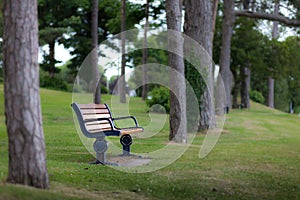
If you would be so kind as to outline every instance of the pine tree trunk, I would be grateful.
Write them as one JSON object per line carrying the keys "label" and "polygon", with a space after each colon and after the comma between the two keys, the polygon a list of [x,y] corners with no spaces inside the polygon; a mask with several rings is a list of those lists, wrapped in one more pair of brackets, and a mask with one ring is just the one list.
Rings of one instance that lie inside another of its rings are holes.
{"label": "pine tree trunk", "polygon": [[122,0],[121,3],[121,51],[122,55],[121,68],[121,75],[118,83],[118,87],[120,98],[120,103],[126,103],[126,88],[125,75],[125,71],[126,59],[125,50],[126,32],[125,34],[126,28],[126,0]]}
{"label": "pine tree trunk", "polygon": [[214,36],[216,21],[218,10],[219,0],[213,0],[212,13],[213,13],[212,22],[213,23],[212,26],[212,43],[214,40]]}
{"label": "pine tree trunk", "polygon": [[4,46],[3,50],[4,66],[5,113],[6,123],[9,141],[9,157],[8,182],[16,184],[23,184],[40,188],[49,188],[49,183],[46,165],[45,147],[43,131],[39,91],[38,41],[38,29],[37,4],[37,0],[24,0],[20,1],[12,0],[4,0],[4,9],[3,13],[4,19]]}
{"label": "pine tree trunk", "polygon": [[251,72],[249,68],[247,67],[242,67],[241,70],[241,88],[241,104],[242,108],[250,108],[250,98],[249,94],[250,88],[250,82]]}
{"label": "pine tree trunk", "polygon": [[[185,1],[185,10],[186,8],[185,17],[185,34],[195,40],[208,52],[209,58],[203,58],[208,60],[200,62],[207,62],[208,64],[206,71],[203,78],[205,79],[207,84],[200,98],[200,113],[199,130],[206,129],[215,126],[215,117],[213,101],[213,79],[212,64],[210,61],[212,54],[212,32],[213,28],[212,15],[212,8],[211,1],[203,0],[196,0],[192,1]],[[202,86],[198,86],[199,88],[194,88],[194,90],[197,90]],[[201,78],[200,75],[199,73],[199,78]]]}
{"label": "pine tree trunk", "polygon": [[98,65],[98,10],[99,0],[92,0],[92,22],[91,26],[92,42],[92,56],[91,54],[92,62],[92,69],[93,73],[92,74],[93,85],[94,91],[93,89],[94,95],[94,103],[99,104],[101,101],[101,83]]}
{"label": "pine tree trunk", "polygon": [[228,107],[231,108],[232,106],[231,93],[231,86],[232,84],[230,67],[231,53],[231,41],[233,29],[234,21],[235,23],[234,8],[234,0],[224,0],[224,17],[222,31],[222,45],[220,59],[220,72],[224,83],[226,95],[226,101],[224,107]]}
{"label": "pine tree trunk", "polygon": [[[184,63],[183,58],[178,55],[183,55],[183,37],[179,34],[169,34],[172,36],[168,40],[169,49],[173,49],[172,50],[177,53],[169,52],[169,59],[168,57],[169,64],[172,68],[169,75],[170,77],[170,129],[169,140],[180,143],[187,143],[187,132],[186,109],[186,88],[185,81],[182,81],[182,77],[184,77]],[[167,23],[168,29],[174,30],[180,33],[181,31],[181,5],[180,0],[167,0],[166,3]]]}
{"label": "pine tree trunk", "polygon": [[148,19],[149,17],[149,0],[146,0],[146,5],[145,12],[146,20],[144,29],[143,54],[143,84],[142,95],[142,99],[145,100],[147,99],[148,87],[147,82],[148,84],[148,69],[146,64],[147,64],[148,55],[147,40],[147,35],[149,23]]}
{"label": "pine tree trunk", "polygon": [[240,89],[240,80],[238,76],[237,70],[233,70],[232,72],[234,80],[234,85],[232,91],[232,108],[237,108],[239,107],[238,100],[238,96]]}
{"label": "pine tree trunk", "polygon": [[[274,108],[274,89],[275,81],[272,76],[269,76],[268,79],[268,105],[270,108]],[[273,24],[272,37],[275,41],[278,37],[278,21],[274,21]],[[280,5],[278,0],[276,0],[275,3],[274,10],[274,14],[278,14],[279,12],[279,7]]]}
{"label": "pine tree trunk", "polygon": [[268,77],[268,107],[273,108],[274,108],[274,88],[275,82],[273,78],[272,77]]}
{"label": "pine tree trunk", "polygon": [[55,73],[55,41],[53,41],[49,43],[49,58],[50,66],[49,75],[50,77],[54,77]]}

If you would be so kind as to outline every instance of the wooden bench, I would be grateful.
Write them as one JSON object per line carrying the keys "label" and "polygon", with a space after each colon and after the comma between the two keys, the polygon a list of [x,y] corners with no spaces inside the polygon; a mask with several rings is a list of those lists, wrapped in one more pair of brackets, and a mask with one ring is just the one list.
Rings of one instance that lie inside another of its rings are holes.
{"label": "wooden bench", "polygon": [[[134,116],[117,117],[117,118],[112,117],[110,110],[107,104],[78,104],[75,102],[71,104],[71,105],[77,117],[82,133],[87,137],[96,139],[93,145],[97,155],[97,159],[96,164],[100,163],[105,165],[106,161],[106,151],[108,147],[107,142],[105,139],[106,136],[120,136],[120,142],[123,148],[123,153],[122,155],[126,156],[130,155],[130,147],[132,143],[132,138],[129,134],[139,133],[144,131],[144,129],[138,125],[138,122]],[[131,127],[121,128],[117,126],[115,122],[118,120],[122,120],[124,119],[132,119],[135,125],[136,126]]]}

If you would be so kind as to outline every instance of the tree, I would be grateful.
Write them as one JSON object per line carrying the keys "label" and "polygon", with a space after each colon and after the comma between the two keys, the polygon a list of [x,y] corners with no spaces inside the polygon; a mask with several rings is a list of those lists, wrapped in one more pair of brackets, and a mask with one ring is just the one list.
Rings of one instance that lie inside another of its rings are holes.
{"label": "tree", "polygon": [[[271,74],[268,78],[268,106],[272,108],[274,108],[274,79]],[[278,37],[278,21],[274,21],[273,23],[272,38],[274,40],[276,40]],[[279,7],[280,5],[278,0],[275,1],[274,11],[274,15],[278,15],[279,13]]]}
{"label": "tree", "polygon": [[179,55],[183,55],[183,37],[179,34],[181,31],[181,5],[180,0],[167,0],[166,3],[167,25],[168,29],[176,31],[176,33],[171,32],[168,36],[168,43],[169,49],[171,49],[175,52],[169,52],[168,62],[172,69],[169,74],[170,78],[170,129],[169,140],[180,143],[187,143],[187,132],[186,109],[186,86],[184,81],[180,81],[181,77],[180,75],[184,76],[184,63],[183,58]]}
{"label": "tree", "polygon": [[[63,23],[71,30],[72,37],[66,38],[62,41],[63,45],[67,48],[71,48],[70,53],[72,56],[71,61],[68,67],[73,75],[75,76],[79,68],[88,54],[91,50],[92,45],[91,44],[92,41],[91,36],[91,20],[92,12],[91,5],[91,0],[82,0],[78,1],[68,1],[68,3],[75,4],[76,9],[74,9],[72,17]],[[118,34],[121,30],[121,11],[121,0],[99,0],[98,25],[98,42],[101,43],[107,39],[108,35]],[[132,29],[140,20],[144,18],[144,9],[142,9],[141,5],[129,2],[126,2],[126,24],[128,29]],[[118,49],[118,47],[112,45],[115,49]],[[103,56],[101,52],[98,53]]]}
{"label": "tree", "polygon": [[145,17],[144,37],[143,50],[143,85],[142,95],[142,99],[145,100],[147,99],[148,87],[148,83],[147,85],[148,79],[148,72],[146,64],[147,64],[148,54],[147,41],[148,43],[147,34],[149,23],[148,19],[149,17],[149,0],[146,0]]}
{"label": "tree", "polygon": [[92,78],[92,82],[94,90],[94,102],[95,104],[99,104],[101,101],[101,86],[100,88],[101,83],[99,71],[98,66],[98,14],[99,0],[92,0],[92,21],[91,25],[92,43],[92,56],[91,54],[92,60],[92,71],[93,69]]}
{"label": "tree", "polygon": [[[199,58],[202,59],[206,59],[207,66],[200,66],[205,69],[205,74],[201,74],[205,80],[207,85],[203,87],[206,84],[202,81],[198,82],[201,78],[201,75],[191,67],[187,67],[187,72],[186,72],[188,81],[190,82],[194,90],[201,90],[202,94],[196,93],[200,107],[200,113],[199,130],[203,129],[207,129],[210,127],[215,126],[215,122],[213,102],[213,76],[212,69],[213,67],[211,62],[212,56],[213,15],[212,5],[211,1],[201,0],[196,0],[192,1],[185,1],[185,23],[184,28],[185,34],[196,41],[205,49],[208,54],[208,58]],[[191,49],[188,51],[192,51]]]}
{"label": "tree", "polygon": [[230,70],[231,50],[231,41],[234,23],[235,22],[234,9],[234,0],[224,0],[224,15],[222,31],[222,46],[220,58],[220,73],[224,83],[226,95],[226,105],[223,105],[231,109],[232,105],[231,93],[232,83],[232,75]]}
{"label": "tree", "polygon": [[125,75],[126,57],[125,51],[126,33],[126,0],[121,0],[121,53],[122,57],[121,62],[121,75],[119,79],[118,86],[118,91],[120,98],[120,103],[126,103],[126,88]]}
{"label": "tree", "polygon": [[44,71],[48,72],[51,78],[61,71],[54,65],[61,62],[55,59],[55,46],[57,42],[61,42],[64,38],[64,34],[68,33],[68,28],[65,22],[70,20],[73,16],[77,6],[77,4],[66,0],[52,0],[48,1],[42,0],[38,0],[39,37],[40,46],[48,45],[49,53],[43,52],[43,60],[40,66]]}
{"label": "tree", "polygon": [[9,163],[8,182],[28,185],[40,188],[49,188],[49,183],[46,165],[45,147],[43,131],[39,91],[38,43],[38,29],[37,0],[24,0],[20,1],[10,0],[4,0],[4,7],[3,11],[4,19],[4,46],[3,50],[4,56],[4,79],[5,101],[5,111],[6,123],[9,141]]}

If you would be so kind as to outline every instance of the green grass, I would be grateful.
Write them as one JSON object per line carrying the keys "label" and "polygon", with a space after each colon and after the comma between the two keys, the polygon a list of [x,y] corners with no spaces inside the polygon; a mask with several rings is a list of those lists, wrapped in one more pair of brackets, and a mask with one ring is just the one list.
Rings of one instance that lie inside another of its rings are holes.
{"label": "green grass", "polygon": [[[287,114],[274,110],[269,109],[261,105],[252,103],[252,108],[248,110],[232,110],[227,117],[223,133],[213,151],[205,159],[199,159],[199,149],[204,138],[202,134],[197,135],[193,143],[181,158],[172,164],[155,172],[135,174],[122,172],[106,166],[92,165],[86,163],[94,159],[83,146],[74,126],[72,111],[70,106],[72,99],[71,94],[62,92],[41,89],[43,120],[47,154],[47,163],[51,184],[51,189],[45,191],[17,185],[11,185],[6,183],[8,159],[8,144],[5,124],[3,102],[3,89],[1,85],[0,90],[1,95],[0,100],[0,181],[0,200],[31,199],[295,199],[300,198],[300,117]],[[132,149],[137,152],[146,152],[161,148],[168,139],[168,124],[160,133],[148,139],[136,139]],[[147,125],[150,119],[146,113],[146,105],[138,98],[132,98],[130,102],[131,114],[135,115],[143,126]],[[105,101],[110,102],[110,96],[103,96]],[[117,138],[112,141],[117,143]]]}

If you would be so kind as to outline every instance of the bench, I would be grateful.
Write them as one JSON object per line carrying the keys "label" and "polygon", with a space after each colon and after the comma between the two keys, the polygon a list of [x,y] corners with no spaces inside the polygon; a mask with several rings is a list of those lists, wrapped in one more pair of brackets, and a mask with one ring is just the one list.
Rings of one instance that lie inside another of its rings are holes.
{"label": "bench", "polygon": [[[95,164],[106,164],[106,151],[108,147],[107,142],[105,139],[106,136],[120,136],[120,142],[123,148],[123,156],[130,156],[130,147],[132,143],[132,138],[129,134],[139,133],[144,131],[144,129],[138,125],[138,122],[134,116],[128,116],[115,118],[113,117],[107,104],[78,104],[75,102],[71,104],[71,105],[77,117],[80,127],[82,133],[87,137],[96,139],[93,145],[95,151],[97,156],[97,160]],[[134,127],[130,127],[122,128],[118,127],[115,122],[124,119],[132,119],[135,125]]]}

